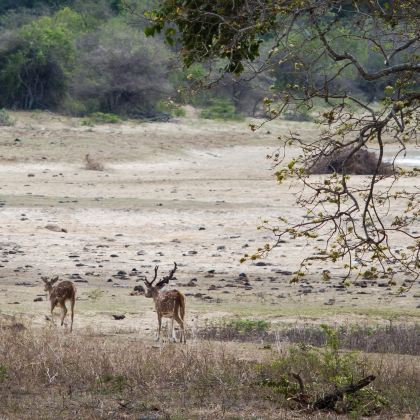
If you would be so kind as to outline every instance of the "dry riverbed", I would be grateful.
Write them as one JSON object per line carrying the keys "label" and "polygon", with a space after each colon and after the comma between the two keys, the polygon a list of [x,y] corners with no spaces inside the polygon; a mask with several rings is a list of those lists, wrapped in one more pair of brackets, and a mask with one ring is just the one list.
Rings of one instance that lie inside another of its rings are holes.
{"label": "dry riverbed", "polygon": [[[155,322],[152,301],[142,296],[129,296],[135,285],[141,284],[141,275],[151,276],[154,265],[159,265],[161,274],[167,274],[175,260],[180,265],[172,285],[187,294],[187,322],[191,333],[205,323],[221,318],[243,318],[266,319],[274,324],[295,323],[380,323],[392,320],[417,322],[419,313],[419,283],[414,284],[408,292],[399,296],[381,280],[369,288],[359,283],[346,288],[338,286],[342,272],[335,267],[316,264],[304,284],[289,284],[290,275],[297,268],[301,257],[311,251],[304,242],[288,240],[261,262],[239,264],[243,253],[250,253],[271,239],[269,233],[256,229],[261,220],[284,216],[297,219],[303,215],[293,205],[297,187],[289,183],[277,185],[267,156],[276,150],[275,137],[297,129],[305,140],[317,134],[312,124],[283,122],[269,125],[252,134],[245,123],[223,123],[189,119],[167,123],[126,123],[89,127],[81,126],[80,120],[47,113],[13,113],[17,125],[0,129],[0,312],[3,320],[20,319],[35,326],[45,326],[48,307],[39,277],[56,275],[76,282],[78,290],[75,328],[90,327],[105,334],[127,334],[152,339]],[[85,170],[84,157],[88,153],[104,165],[104,171]],[[332,281],[322,282],[322,272],[325,268],[332,272]],[[406,179],[401,182],[407,189],[415,188],[416,180]],[[112,314],[124,314],[126,319],[115,321]],[[362,176],[354,182],[364,182]]]}

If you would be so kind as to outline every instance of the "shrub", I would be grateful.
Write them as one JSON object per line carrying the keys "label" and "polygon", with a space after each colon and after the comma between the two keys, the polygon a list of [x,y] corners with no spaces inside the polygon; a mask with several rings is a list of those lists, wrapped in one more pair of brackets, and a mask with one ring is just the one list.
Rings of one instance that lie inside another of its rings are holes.
{"label": "shrub", "polygon": [[45,108],[56,108],[64,96],[67,89],[68,73],[73,67],[75,56],[75,36],[81,29],[83,25],[81,16],[66,7],[52,16],[44,16],[22,26],[12,34],[8,33],[4,34],[3,47],[0,52],[0,90],[2,94],[0,100],[0,105],[26,109]]}
{"label": "shrub", "polygon": [[286,111],[281,115],[283,115],[283,119],[291,121],[298,121],[300,122],[313,121],[313,119],[309,112],[309,110],[301,108],[297,109],[290,109]]}
{"label": "shrub", "polygon": [[209,106],[201,111],[200,117],[205,119],[226,120],[240,120],[243,118],[237,114],[234,104],[230,100],[224,99],[212,99]]}
{"label": "shrub", "polygon": [[172,115],[175,117],[181,118],[186,116],[186,112],[185,108],[180,107],[176,107],[174,110],[173,108]]}
{"label": "shrub", "polygon": [[[356,383],[372,371],[373,367],[357,353],[351,352],[341,352],[340,347],[340,342],[337,331],[327,326],[322,326],[327,338],[325,345],[321,350],[310,346],[294,346],[289,351],[289,355],[270,364],[257,366],[261,374],[261,386],[270,388],[275,394],[279,394],[293,406],[311,406],[316,406],[318,401],[325,396],[344,386]],[[387,398],[371,385],[352,393],[346,394],[337,401],[337,408],[335,401],[328,407],[337,409],[340,413],[348,413],[357,417],[378,414],[389,405]]]}
{"label": "shrub", "polygon": [[5,365],[1,364],[0,365],[0,382],[8,378],[7,369]]}
{"label": "shrub", "polygon": [[13,126],[15,122],[10,116],[5,109],[0,109],[0,126]]}
{"label": "shrub", "polygon": [[71,86],[71,96],[82,102],[89,102],[94,97],[97,101],[96,109],[88,108],[91,112],[100,111],[106,113],[111,113],[138,118],[151,118],[156,116],[156,105],[162,98],[166,97],[172,92],[172,88],[168,80],[170,53],[163,43],[157,40],[146,40],[142,32],[126,24],[121,20],[117,18],[109,21],[95,32],[85,34],[79,41],[79,49],[77,70],[73,74]]}
{"label": "shrub", "polygon": [[264,320],[263,320],[238,319],[240,320],[235,320],[231,321],[228,325],[239,332],[243,332],[246,333],[254,331],[264,332],[268,330],[270,327],[270,323]]}
{"label": "shrub", "polygon": [[82,119],[81,124],[87,126],[92,126],[96,124],[118,123],[121,122],[121,118],[117,115],[109,113],[96,112],[91,114],[86,118]]}
{"label": "shrub", "polygon": [[157,103],[156,110],[157,111],[163,114],[167,114],[176,117],[184,117],[186,116],[186,112],[185,108],[184,108],[170,100],[165,100],[167,101],[162,100]]}

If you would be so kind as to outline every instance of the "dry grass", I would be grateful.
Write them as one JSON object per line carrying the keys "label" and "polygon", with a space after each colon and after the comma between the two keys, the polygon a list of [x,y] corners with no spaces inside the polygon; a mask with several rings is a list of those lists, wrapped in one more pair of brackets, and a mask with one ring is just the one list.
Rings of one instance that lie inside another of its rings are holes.
{"label": "dry grass", "polygon": [[[302,354],[297,358],[271,349],[269,360],[263,362],[241,357],[221,343],[191,342],[187,345],[168,345],[160,347],[120,337],[103,337],[86,330],[71,335],[58,333],[54,328],[42,330],[20,328],[0,328],[0,415],[12,419],[31,418],[35,419],[60,418],[137,418],[250,418],[257,413],[259,418],[287,418],[298,415],[283,389],[267,385],[283,379],[292,371],[301,371],[317,361]],[[372,369],[378,369],[384,374],[379,376],[376,392],[385,394],[390,403],[382,414],[403,413],[418,414],[416,395],[420,395],[420,386],[417,372],[411,359],[380,359]],[[309,384],[308,389],[321,393],[326,384],[318,379]],[[327,418],[326,413],[312,413],[307,411],[302,414],[302,418]],[[311,379],[311,370],[305,372],[305,380]],[[321,367],[311,365],[312,375]],[[360,367],[355,367],[358,376],[364,374]],[[395,401],[389,397],[395,396]]]}
{"label": "dry grass", "polygon": [[[371,327],[352,324],[340,326],[336,329],[340,343],[342,349],[357,350],[369,353],[383,353],[404,354],[416,356],[420,354],[420,326],[416,324],[401,324],[386,326],[379,326]],[[200,329],[196,333],[199,338],[207,340],[253,342],[263,342],[267,343],[284,342],[309,345],[320,347],[325,345],[327,337],[324,329],[320,325],[296,326],[290,326],[279,328],[270,328],[269,324],[261,328],[256,324],[254,328],[250,324],[249,328],[241,328],[237,321],[223,321],[209,324]],[[242,321],[246,327],[246,322],[251,323],[251,321]]]}

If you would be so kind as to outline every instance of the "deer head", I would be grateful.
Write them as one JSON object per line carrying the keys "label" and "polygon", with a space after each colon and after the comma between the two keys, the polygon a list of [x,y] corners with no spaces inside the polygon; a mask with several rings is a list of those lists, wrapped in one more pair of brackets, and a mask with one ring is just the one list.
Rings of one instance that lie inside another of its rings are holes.
{"label": "deer head", "polygon": [[172,279],[175,272],[177,268],[177,265],[175,261],[174,263],[174,267],[167,276],[164,277],[155,284],[153,284],[157,278],[158,266],[155,266],[154,271],[154,276],[153,280],[149,282],[146,278],[144,281],[146,286],[145,297],[149,298],[153,297],[153,293],[158,291],[166,285]]}
{"label": "deer head", "polygon": [[48,292],[52,290],[53,286],[59,279],[59,277],[57,276],[54,277],[49,280],[48,281],[48,277],[42,276],[41,278],[45,284],[44,285],[44,291]]}

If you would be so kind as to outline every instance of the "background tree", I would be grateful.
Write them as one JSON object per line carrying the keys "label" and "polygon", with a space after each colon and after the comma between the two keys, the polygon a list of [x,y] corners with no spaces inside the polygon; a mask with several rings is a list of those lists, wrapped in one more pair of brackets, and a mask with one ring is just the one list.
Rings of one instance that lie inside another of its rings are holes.
{"label": "background tree", "polygon": [[20,27],[18,31],[13,33],[6,33],[0,37],[0,90],[2,94],[0,101],[0,106],[6,107],[16,107],[24,109],[45,108],[55,107],[60,102],[66,91],[69,72],[74,64],[75,52],[75,35],[84,27],[80,16],[69,9],[64,9],[51,17],[42,17]]}
{"label": "background tree", "polygon": [[[244,257],[254,259],[264,256],[280,243],[285,235],[310,241],[321,236],[328,239],[322,253],[314,243],[314,255],[304,260],[293,280],[298,280],[315,260],[343,261],[349,276],[354,269],[368,278],[375,278],[380,273],[391,278],[398,272],[418,279],[420,268],[420,237],[413,225],[420,217],[418,188],[407,190],[402,187],[401,177],[418,175],[417,171],[402,171],[395,166],[395,158],[406,151],[407,145],[416,144],[416,132],[419,122],[419,78],[420,68],[418,51],[420,37],[418,8],[415,0],[372,2],[368,1],[298,0],[194,1],[163,0],[159,7],[147,15],[151,23],[145,32],[150,36],[161,32],[169,44],[180,45],[180,52],[187,67],[196,62],[222,61],[221,73],[235,74],[239,79],[244,72],[267,73],[275,76],[277,80],[265,102],[269,119],[277,118],[290,109],[308,111],[322,101],[324,110],[317,116],[321,132],[319,138],[309,143],[302,142],[298,134],[283,137],[283,148],[273,156],[279,183],[290,177],[299,179],[304,188],[296,203],[306,210],[306,217],[297,224],[280,217],[275,224],[265,222],[262,227],[274,233],[274,242],[264,245],[253,255]],[[362,159],[370,175],[362,186],[349,178],[353,163]],[[301,154],[284,166],[285,149],[295,143],[301,148]],[[390,166],[384,165],[384,155],[391,142],[398,146]],[[320,162],[325,162],[330,175],[322,177],[311,175]],[[367,152],[368,144],[378,151],[372,162],[372,155]],[[292,77],[284,76],[284,68],[293,73]],[[349,82],[357,79],[358,89]]]}
{"label": "background tree", "polygon": [[96,31],[87,34],[79,40],[78,45],[79,52],[77,62],[77,70],[72,77],[71,95],[88,106],[89,111],[97,111],[117,113],[134,117],[152,117],[156,112],[156,106],[160,100],[174,92],[169,80],[169,74],[171,59],[171,55],[168,49],[160,41],[147,42],[143,32],[127,25],[122,21],[114,19]]}

